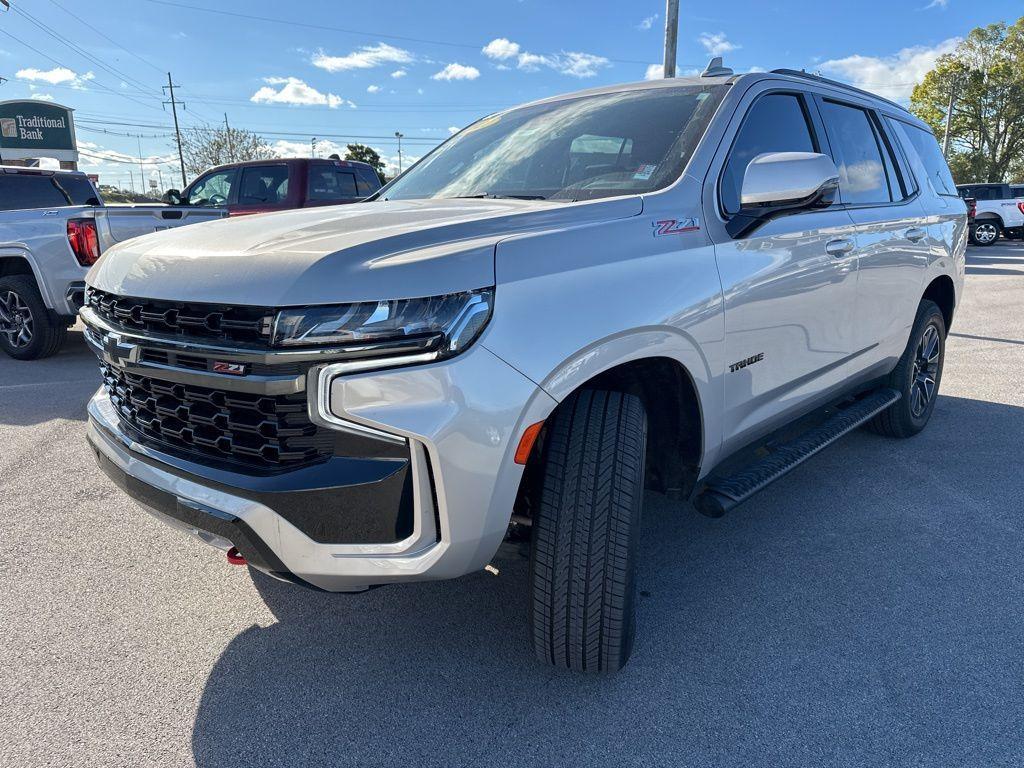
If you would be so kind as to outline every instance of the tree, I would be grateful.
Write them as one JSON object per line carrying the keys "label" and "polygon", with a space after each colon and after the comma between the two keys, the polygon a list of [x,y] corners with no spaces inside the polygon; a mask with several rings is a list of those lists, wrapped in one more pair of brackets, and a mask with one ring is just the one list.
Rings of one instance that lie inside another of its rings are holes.
{"label": "tree", "polygon": [[347,145],[345,159],[347,160],[363,162],[369,164],[376,172],[382,184],[385,182],[384,170],[385,164],[378,152],[366,145],[355,143]]}
{"label": "tree", "polygon": [[911,98],[911,110],[932,127],[941,143],[946,135],[948,106],[951,92],[955,95],[955,105],[948,122],[950,140],[949,163],[957,182],[1006,182],[1024,178],[1024,16],[1011,26],[1000,23],[974,29],[955,51],[939,58],[936,65],[914,89]]}
{"label": "tree", "polygon": [[252,132],[242,129],[221,127],[205,126],[184,129],[181,133],[182,150],[187,174],[193,178],[213,166],[239,161],[268,159],[274,156],[273,150],[263,138]]}

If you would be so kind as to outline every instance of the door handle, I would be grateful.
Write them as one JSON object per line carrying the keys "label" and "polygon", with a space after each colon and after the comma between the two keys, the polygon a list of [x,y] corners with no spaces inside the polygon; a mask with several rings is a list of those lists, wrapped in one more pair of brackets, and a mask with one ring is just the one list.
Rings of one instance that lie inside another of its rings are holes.
{"label": "door handle", "polygon": [[852,240],[844,238],[828,241],[825,247],[827,253],[835,257],[841,257],[846,255],[854,249],[854,244]]}
{"label": "door handle", "polygon": [[908,230],[905,235],[908,240],[915,243],[921,241],[926,237],[926,233],[924,229],[915,227]]}

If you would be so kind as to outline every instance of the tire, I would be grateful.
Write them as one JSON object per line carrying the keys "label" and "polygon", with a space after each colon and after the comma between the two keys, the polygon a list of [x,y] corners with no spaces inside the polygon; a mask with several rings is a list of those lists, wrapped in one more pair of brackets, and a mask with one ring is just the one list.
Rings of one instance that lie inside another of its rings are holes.
{"label": "tire", "polygon": [[566,401],[549,420],[533,525],[530,576],[531,607],[530,627],[535,653],[542,662],[585,672],[610,672],[623,668],[631,653],[635,629],[635,566],[643,493],[647,430],[646,414],[638,397],[617,392],[583,391]]}
{"label": "tire", "polygon": [[[896,438],[907,438],[917,434],[926,426],[933,412],[940,385],[944,361],[946,330],[943,314],[936,304],[926,299],[920,305],[906,350],[885,384],[901,392],[902,397],[898,402],[875,417],[868,425],[871,430],[883,435]],[[925,382],[929,374],[932,382],[929,388]],[[928,365],[923,365],[922,360],[928,361]]]}
{"label": "tire", "polygon": [[1001,234],[1001,226],[997,221],[990,219],[984,219],[975,223],[971,226],[970,233],[970,240],[972,244],[983,247],[987,247],[992,245],[997,242]]}
{"label": "tire", "polygon": [[13,358],[21,360],[33,360],[50,356],[58,352],[66,337],[67,329],[63,323],[57,322],[44,303],[33,279],[25,275],[12,275],[0,279],[0,349]]}

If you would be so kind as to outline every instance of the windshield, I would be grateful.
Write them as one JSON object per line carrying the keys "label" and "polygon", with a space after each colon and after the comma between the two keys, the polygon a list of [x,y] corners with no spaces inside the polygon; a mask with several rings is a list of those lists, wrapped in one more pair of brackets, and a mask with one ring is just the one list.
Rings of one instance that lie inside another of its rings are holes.
{"label": "windshield", "polygon": [[726,85],[638,89],[569,99],[515,109],[480,120],[457,134],[384,190],[381,200],[428,198],[499,197],[558,200],[579,200],[649,192],[666,186],[678,179],[724,94]]}

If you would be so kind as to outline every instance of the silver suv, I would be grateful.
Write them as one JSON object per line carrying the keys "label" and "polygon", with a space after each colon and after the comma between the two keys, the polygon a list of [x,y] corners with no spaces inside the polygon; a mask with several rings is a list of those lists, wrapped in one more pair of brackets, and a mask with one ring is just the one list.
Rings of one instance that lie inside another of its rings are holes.
{"label": "silver suv", "polygon": [[227,551],[228,560],[325,591],[354,591],[381,584],[457,577],[486,567],[506,535],[530,537],[530,620],[536,656],[547,663],[590,671],[618,669],[633,646],[638,530],[645,487],[693,499],[697,511],[720,516],[843,434],[863,424],[892,437],[911,437],[929,422],[940,384],[946,335],[963,290],[966,210],[929,128],[896,104],[836,83],[788,70],[737,76],[726,74],[608,87],[545,100],[483,118],[454,136],[365,203],[231,219],[138,238],[110,249],[87,276],[86,336],[102,361],[103,384],[89,406],[88,438],[103,469],[134,498],[167,522]]}

